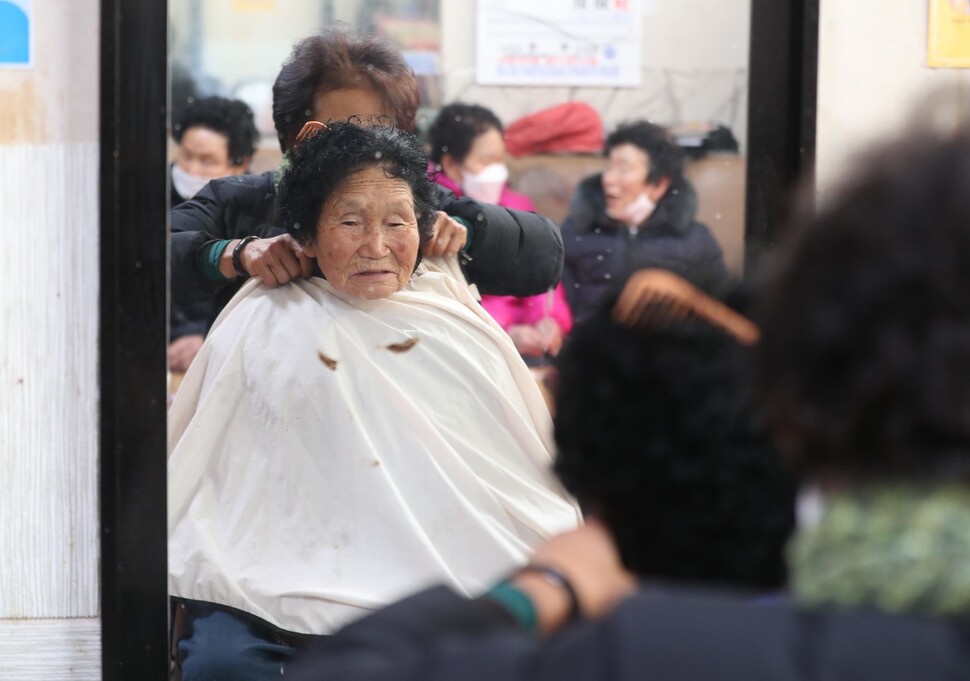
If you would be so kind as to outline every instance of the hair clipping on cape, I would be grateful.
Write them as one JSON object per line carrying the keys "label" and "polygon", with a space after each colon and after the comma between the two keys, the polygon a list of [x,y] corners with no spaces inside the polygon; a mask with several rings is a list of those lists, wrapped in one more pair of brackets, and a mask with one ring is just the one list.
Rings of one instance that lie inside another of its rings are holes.
{"label": "hair clipping on cape", "polygon": [[662,269],[644,269],[636,272],[629,278],[612,310],[612,318],[618,324],[632,328],[663,327],[679,323],[690,317],[697,317],[726,332],[742,345],[752,345],[758,342],[761,333],[755,324],[729,307],[706,294],[676,274]]}
{"label": "hair clipping on cape", "polygon": [[319,121],[311,120],[306,122],[297,136],[295,142],[295,146],[297,146],[307,138],[318,133],[319,132],[328,129],[326,124]]}

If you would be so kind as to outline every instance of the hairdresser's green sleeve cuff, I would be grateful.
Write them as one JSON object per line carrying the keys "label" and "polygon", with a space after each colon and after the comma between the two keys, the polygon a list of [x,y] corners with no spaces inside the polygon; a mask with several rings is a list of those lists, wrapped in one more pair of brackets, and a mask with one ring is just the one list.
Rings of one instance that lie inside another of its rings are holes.
{"label": "hairdresser's green sleeve cuff", "polygon": [[203,275],[211,281],[222,284],[232,280],[223,276],[220,270],[219,265],[221,257],[225,249],[232,240],[220,240],[211,242],[203,246],[200,255]]}
{"label": "hairdresser's green sleeve cuff", "polygon": [[496,602],[505,608],[517,621],[524,629],[534,632],[538,630],[538,619],[535,607],[531,600],[524,592],[508,583],[502,581],[483,596]]}

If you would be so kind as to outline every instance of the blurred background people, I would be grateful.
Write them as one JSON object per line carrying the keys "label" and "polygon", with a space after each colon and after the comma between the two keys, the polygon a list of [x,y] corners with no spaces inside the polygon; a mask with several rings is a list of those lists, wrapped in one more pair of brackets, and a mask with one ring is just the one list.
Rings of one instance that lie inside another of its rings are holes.
{"label": "blurred background people", "polygon": [[[174,161],[171,167],[170,201],[172,207],[192,198],[213,179],[248,173],[259,135],[254,123],[252,110],[244,102],[217,97],[208,97],[195,100],[180,108],[172,127],[172,136],[177,146]],[[169,370],[184,373],[200,348],[209,325],[214,317],[213,303],[208,300],[185,301],[173,296],[170,311],[170,343],[168,353]]]}
{"label": "blurred background people", "polygon": [[573,195],[569,213],[562,226],[565,254],[563,282],[571,310],[577,322],[593,315],[608,292],[620,287],[632,271],[644,268],[661,268],[673,271],[706,291],[716,290],[726,283],[727,271],[720,246],[708,228],[696,221],[697,195],[684,176],[683,152],[664,128],[644,120],[620,126],[606,138],[605,152],[608,157],[605,171],[582,180]]}
{"label": "blurred background people", "polygon": [[[482,106],[457,102],[443,107],[429,129],[431,159],[437,183],[461,197],[465,196],[482,202],[525,211],[535,211],[532,200],[523,194],[512,191],[508,186],[508,172],[502,124],[492,111]],[[565,335],[572,327],[572,319],[561,283],[546,293],[526,297],[482,295],[482,304],[509,334],[520,353],[531,364],[541,363],[544,358],[558,354]],[[517,266],[526,268],[533,267],[535,263],[522,261]],[[550,261],[557,256],[553,253],[538,254]]]}

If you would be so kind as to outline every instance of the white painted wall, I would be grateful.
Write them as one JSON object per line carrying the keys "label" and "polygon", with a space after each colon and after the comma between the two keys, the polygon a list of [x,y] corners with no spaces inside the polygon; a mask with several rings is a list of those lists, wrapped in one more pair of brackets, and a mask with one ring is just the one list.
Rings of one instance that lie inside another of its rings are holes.
{"label": "white painted wall", "polygon": [[[728,125],[742,144],[746,141],[747,85],[751,0],[643,0],[642,86],[638,88],[484,87],[474,84],[475,4],[478,0],[439,0],[441,33],[441,77],[444,103],[458,99],[491,107],[506,124],[522,116],[565,101],[584,100],[599,110],[608,131],[624,120],[647,118],[664,124],[715,121]],[[324,15],[323,0],[244,0],[205,0],[200,6],[204,45],[200,52],[203,72],[218,79],[224,89],[231,92],[239,83],[254,80],[262,82],[266,92],[252,101],[259,122],[269,121],[269,89],[293,43],[318,28]],[[171,0],[169,12],[174,29],[173,54],[185,53],[192,30],[192,4],[201,0]],[[335,0],[332,5],[334,19],[353,23],[364,0]]]}
{"label": "white painted wall", "polygon": [[599,111],[607,132],[626,119],[647,118],[663,124],[716,121],[728,125],[743,146],[746,138],[748,60],[751,0],[643,0],[642,84],[640,88],[495,87],[475,85],[475,3],[469,0],[441,0],[442,55],[445,102],[459,100],[487,105],[507,124],[520,117],[565,101],[584,100]]}
{"label": "white painted wall", "polygon": [[100,3],[96,0],[46,0],[34,3],[34,67],[27,69],[0,69],[0,220],[5,238],[0,258],[3,283],[0,295],[0,560],[0,681],[52,681],[100,678],[97,473],[98,171],[98,53]]}
{"label": "white painted wall", "polygon": [[954,105],[970,111],[970,70],[938,69],[926,67],[928,2],[912,0],[889,2],[882,0],[822,0],[820,21],[817,147],[817,179],[821,196],[837,185],[847,163],[859,149],[876,140],[896,133],[910,116],[913,108],[931,92],[935,92],[935,105]]}

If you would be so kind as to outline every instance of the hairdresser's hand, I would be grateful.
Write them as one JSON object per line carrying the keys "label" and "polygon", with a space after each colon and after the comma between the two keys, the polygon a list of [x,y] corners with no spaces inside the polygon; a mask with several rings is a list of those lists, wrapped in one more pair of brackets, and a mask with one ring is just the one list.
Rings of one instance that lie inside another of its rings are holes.
{"label": "hairdresser's hand", "polygon": [[[246,274],[260,277],[267,287],[273,288],[298,278],[308,278],[313,272],[314,260],[305,254],[298,242],[287,233],[279,236],[249,241],[242,251],[240,259]],[[220,260],[220,270],[227,279],[233,279],[237,276],[232,263],[231,253],[239,241],[233,239],[225,249]]]}
{"label": "hairdresser's hand", "polygon": [[438,211],[434,227],[434,237],[424,246],[423,255],[427,257],[434,256],[455,256],[465,245],[467,238],[467,228],[441,211]]}
{"label": "hairdresser's hand", "polygon": [[[536,551],[530,562],[555,567],[563,571],[577,592],[583,616],[593,618],[602,616],[610,611],[622,600],[635,592],[636,578],[623,567],[614,542],[607,528],[595,518],[588,518],[583,527],[555,536]],[[565,623],[568,613],[568,599],[561,588],[548,582],[541,574],[521,573],[512,579],[512,584],[526,593],[535,605],[541,631],[548,633],[556,630]]]}

